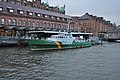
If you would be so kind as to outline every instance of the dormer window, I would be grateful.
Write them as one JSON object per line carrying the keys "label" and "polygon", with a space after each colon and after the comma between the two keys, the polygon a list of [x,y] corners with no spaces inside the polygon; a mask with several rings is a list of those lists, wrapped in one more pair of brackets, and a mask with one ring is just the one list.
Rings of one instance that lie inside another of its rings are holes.
{"label": "dormer window", "polygon": [[37,14],[37,16],[42,16],[39,14]]}
{"label": "dormer window", "polygon": [[51,18],[54,19],[53,15]]}
{"label": "dormer window", "polygon": [[18,9],[18,13],[20,14],[24,14],[24,11],[22,9]]}
{"label": "dormer window", "polygon": [[27,14],[31,16],[33,15],[33,12],[27,11]]}
{"label": "dormer window", "polygon": [[46,18],[49,16],[45,15],[45,19]]}
{"label": "dormer window", "polygon": [[39,13],[35,13],[36,16],[40,17],[42,15]]}
{"label": "dormer window", "polygon": [[24,14],[24,11],[21,11],[18,13],[23,14]]}
{"label": "dormer window", "polygon": [[62,20],[61,16],[59,19]]}
{"label": "dormer window", "polygon": [[14,9],[10,7],[6,8],[8,9],[8,12],[13,13],[14,11]]}
{"label": "dormer window", "polygon": [[13,13],[15,11],[12,9],[10,9],[9,12]]}
{"label": "dormer window", "polygon": [[0,11],[3,11],[3,9],[4,8],[0,7]]}
{"label": "dormer window", "polygon": [[9,2],[7,0],[3,0],[5,2]]}
{"label": "dormer window", "polygon": [[32,16],[34,14],[31,12],[29,12],[29,15]]}
{"label": "dormer window", "polygon": [[57,17],[57,21],[58,20],[61,18]]}
{"label": "dormer window", "polygon": [[63,19],[62,17],[62,21],[65,21],[64,17]]}

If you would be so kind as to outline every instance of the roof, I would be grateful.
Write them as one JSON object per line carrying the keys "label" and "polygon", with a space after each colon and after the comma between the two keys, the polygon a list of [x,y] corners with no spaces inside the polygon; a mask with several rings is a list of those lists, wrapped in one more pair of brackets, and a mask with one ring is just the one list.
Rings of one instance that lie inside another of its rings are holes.
{"label": "roof", "polygon": [[80,17],[79,19],[86,20],[94,19],[92,17],[92,16],[87,13],[86,14]]}
{"label": "roof", "polygon": [[64,12],[65,12],[65,7],[61,7],[60,6],[59,11]]}
{"label": "roof", "polygon": [[[53,31],[29,31],[29,33],[67,33],[69,32],[65,32]],[[71,34],[77,34],[75,35],[80,34],[92,35],[94,33],[87,33],[75,32],[71,32]]]}
{"label": "roof", "polygon": [[54,12],[49,11],[36,8],[25,6],[14,4],[9,3],[5,2],[0,2],[0,6],[4,8],[2,9],[7,11],[8,6],[9,8],[13,8],[17,14],[17,10],[20,9],[24,11],[26,14],[27,12],[25,11],[29,11],[34,13],[37,12],[43,14],[47,14],[53,16],[60,17],[64,18],[71,19],[71,16],[66,15]]}

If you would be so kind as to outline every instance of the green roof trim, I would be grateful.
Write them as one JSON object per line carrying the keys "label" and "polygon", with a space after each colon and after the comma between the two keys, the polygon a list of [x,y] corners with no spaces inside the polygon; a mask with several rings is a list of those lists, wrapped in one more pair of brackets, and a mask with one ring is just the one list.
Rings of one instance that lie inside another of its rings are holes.
{"label": "green roof trim", "polygon": [[59,10],[61,12],[65,12],[65,5],[64,7],[60,7]]}

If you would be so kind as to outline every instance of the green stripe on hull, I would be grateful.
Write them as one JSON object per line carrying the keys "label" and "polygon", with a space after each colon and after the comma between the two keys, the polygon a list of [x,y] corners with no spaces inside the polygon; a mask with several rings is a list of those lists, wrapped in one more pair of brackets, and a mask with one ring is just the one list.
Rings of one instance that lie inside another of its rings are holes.
{"label": "green stripe on hull", "polygon": [[91,46],[91,43],[89,42],[74,42],[71,44],[60,44],[62,43],[57,44],[56,42],[52,42],[43,40],[27,40],[30,48],[32,49],[30,50],[47,50],[58,49],[62,49],[75,48],[89,47]]}

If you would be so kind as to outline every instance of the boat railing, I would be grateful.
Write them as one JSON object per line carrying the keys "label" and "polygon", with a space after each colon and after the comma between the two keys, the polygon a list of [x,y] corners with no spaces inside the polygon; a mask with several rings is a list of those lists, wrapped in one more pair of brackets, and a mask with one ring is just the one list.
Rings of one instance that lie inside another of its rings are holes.
{"label": "boat railing", "polygon": [[0,39],[16,39],[16,37],[12,36],[6,36],[8,37],[4,36],[0,36]]}
{"label": "boat railing", "polygon": [[9,36],[5,37],[7,36],[0,36],[0,41],[5,40],[17,40],[21,39],[25,39],[27,38],[23,36],[21,37]]}

